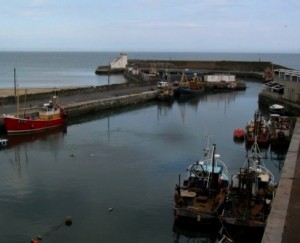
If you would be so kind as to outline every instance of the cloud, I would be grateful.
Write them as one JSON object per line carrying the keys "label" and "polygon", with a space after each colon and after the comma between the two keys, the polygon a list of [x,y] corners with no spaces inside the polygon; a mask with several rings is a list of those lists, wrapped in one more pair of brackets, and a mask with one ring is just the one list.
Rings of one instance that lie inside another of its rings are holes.
{"label": "cloud", "polygon": [[10,0],[5,3],[0,10],[0,26],[2,30],[0,43],[4,46],[11,46],[12,49],[26,42],[27,48],[34,48],[38,45],[42,45],[46,48],[65,48],[69,46],[75,46],[83,48],[103,48],[120,49],[120,46],[143,49],[171,49],[200,49],[207,50],[235,48],[261,49],[286,44],[292,49],[298,48],[295,41],[284,40],[283,36],[292,36],[298,38],[294,30],[299,22],[300,17],[295,7],[300,5],[296,0],[288,0],[288,4],[282,0],[251,1],[241,0],[176,0],[172,1],[156,0],[116,0],[112,1],[104,0],[99,1],[91,0],[66,0],[62,1],[54,0]]}

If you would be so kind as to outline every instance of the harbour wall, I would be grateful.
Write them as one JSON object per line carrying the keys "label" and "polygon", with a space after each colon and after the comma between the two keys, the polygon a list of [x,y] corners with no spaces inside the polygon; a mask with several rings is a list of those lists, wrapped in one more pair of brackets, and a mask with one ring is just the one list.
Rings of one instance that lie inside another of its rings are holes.
{"label": "harbour wall", "polygon": [[[29,103],[30,101],[41,100],[45,100],[45,97],[51,97],[55,94],[60,96],[58,97],[66,97],[75,95],[79,94],[83,95],[87,95],[87,100],[89,94],[96,93],[100,94],[109,91],[116,91],[125,90],[129,88],[148,86],[150,82],[126,82],[126,83],[97,86],[75,87],[51,88],[40,89],[36,92],[31,92],[29,88],[27,95],[24,91],[23,93],[19,95],[19,101],[21,102],[25,101]],[[11,95],[4,95],[0,96],[0,107],[3,106],[16,103],[16,97],[10,91]],[[35,88],[31,90],[36,90]]]}
{"label": "harbour wall", "polygon": [[[273,62],[259,61],[201,61],[179,60],[152,60],[130,59],[128,62],[127,68],[122,69],[121,71],[124,72],[130,68],[142,70],[151,70],[155,69],[161,73],[165,70],[173,72],[185,70],[187,69],[192,70],[198,70],[202,72],[207,74],[212,73],[229,73],[234,74],[238,77],[247,77],[262,78],[264,74],[265,68],[272,68],[276,69],[283,68],[287,69],[289,68],[276,64],[271,63]],[[101,72],[98,66],[95,73],[99,75],[105,74],[120,73],[120,69],[101,68]]]}
{"label": "harbour wall", "polygon": [[[278,68],[286,68],[284,67],[270,62],[260,61],[199,61],[177,60],[139,60],[133,59],[128,61],[128,66],[145,70],[153,68],[153,65],[160,70],[166,69],[179,72],[186,69],[195,70],[200,70],[206,74],[217,73],[227,73],[234,74],[238,77],[250,77],[258,79],[262,79],[264,74],[264,70],[269,67]],[[125,79],[127,79],[127,83],[123,84],[114,84],[99,86],[95,86],[63,88],[56,88],[52,91],[47,93],[45,92],[25,95],[27,101],[42,99],[47,95],[51,96],[54,92],[58,92],[60,96],[66,96],[80,93],[101,92],[110,89],[120,89],[132,86],[155,85],[158,80],[145,80],[137,75],[131,75],[128,71],[123,72]],[[0,97],[0,106],[15,103],[16,99],[14,95],[10,95],[12,96]],[[25,100],[25,96],[24,94],[19,96],[20,100]]]}
{"label": "harbour wall", "polygon": [[73,117],[89,113],[116,108],[132,105],[134,105],[142,103],[153,100],[157,98],[157,91],[146,91],[148,92],[144,92],[137,94],[133,94],[115,97],[102,99],[91,101],[82,102],[74,104],[67,105],[64,109],[68,116],[72,118]]}
{"label": "harbour wall", "polygon": [[[64,109],[69,119],[71,120],[78,116],[95,112],[127,106],[135,105],[150,101],[157,99],[157,91],[146,91],[144,92],[135,93],[131,94],[118,96],[106,98],[101,97],[98,99],[90,100],[82,102],[78,102],[65,105]],[[29,107],[24,110],[27,116],[33,116],[38,114],[38,107]],[[0,132],[4,132],[4,127],[3,120],[4,119],[0,118]]]}
{"label": "harbour wall", "polygon": [[293,134],[282,170],[281,177],[277,188],[275,197],[262,240],[262,243],[281,243],[300,242],[300,235],[298,232],[300,224],[299,222],[300,214],[300,156],[299,152],[300,144],[300,118],[297,118]]}
{"label": "harbour wall", "polygon": [[278,93],[271,92],[264,90],[262,90],[259,94],[258,96],[258,100],[259,106],[263,108],[268,109],[269,106],[273,104],[279,104],[283,105],[287,108],[289,116],[298,116],[300,113],[300,105],[296,103],[282,98],[282,95],[276,94]]}
{"label": "harbour wall", "polygon": [[201,61],[179,60],[145,60],[133,59],[128,61],[128,66],[132,67],[141,68],[152,68],[154,67],[160,69],[179,69],[181,70],[186,69],[190,69],[206,71],[226,71],[230,70],[232,72],[263,72],[267,67],[276,69],[279,68],[287,68],[280,65],[274,64],[272,62],[260,61],[224,61],[226,60],[220,61]]}
{"label": "harbour wall", "polygon": [[[28,116],[33,116],[37,115],[42,100],[44,101],[47,96],[51,97],[54,93],[58,94],[61,100],[64,100],[64,109],[67,114],[69,120],[75,119],[76,116],[78,116],[104,110],[112,109],[139,104],[157,99],[157,90],[151,89],[151,86],[139,84],[117,84],[117,85],[93,87],[77,88],[71,88],[55,90],[49,89],[49,91],[34,93],[27,95],[26,101],[31,104],[36,103],[39,105],[30,105],[22,110],[19,114],[25,114]],[[5,114],[9,114],[16,115],[15,107],[11,104],[15,104],[16,100],[15,96],[9,96],[5,97],[3,95],[0,99],[3,103],[0,103],[0,108],[2,105],[2,112]],[[0,115],[0,133],[5,133],[3,121],[3,117]],[[23,95],[20,100],[20,101],[25,99]]]}

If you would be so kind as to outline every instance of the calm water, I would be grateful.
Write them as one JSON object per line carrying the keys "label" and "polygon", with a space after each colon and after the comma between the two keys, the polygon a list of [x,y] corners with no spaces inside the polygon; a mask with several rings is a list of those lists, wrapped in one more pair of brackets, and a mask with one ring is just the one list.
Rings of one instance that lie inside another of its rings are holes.
{"label": "calm water", "polygon": [[[213,242],[212,237],[179,229],[173,230],[173,218],[172,211],[174,187],[177,182],[179,172],[183,174],[186,167],[192,162],[198,159],[206,142],[205,135],[212,136],[218,151],[232,173],[237,171],[244,163],[246,154],[244,144],[235,144],[232,140],[232,130],[237,127],[244,127],[257,108],[257,95],[262,87],[260,83],[248,82],[247,90],[242,92],[210,95],[187,101],[168,105],[153,103],[83,117],[70,123],[66,132],[56,131],[41,137],[37,135],[27,137],[9,138],[10,145],[8,149],[0,151],[0,165],[1,177],[0,200],[1,212],[0,223],[1,227],[0,242],[29,242],[31,238],[48,233],[41,242],[187,242],[193,236],[198,243],[202,239]],[[17,69],[17,82],[20,87],[55,87],[73,85],[102,85],[107,83],[107,76],[98,76],[93,73],[98,65],[105,65],[119,55],[119,53],[54,53],[0,52],[0,88],[13,87],[13,68]],[[201,53],[128,53],[129,58],[161,60],[161,59],[218,60],[254,60],[269,61],[297,69],[300,62],[300,55],[283,54]],[[279,169],[283,163],[284,154],[276,154],[269,150],[263,152],[267,166],[279,179]],[[57,230],[52,230],[63,222],[66,215],[72,215],[73,225],[69,227],[63,226]],[[110,78],[111,83],[125,82],[121,74]]]}
{"label": "calm water", "polygon": [[[189,164],[199,159],[202,150],[206,144],[205,136],[212,136],[222,160],[226,162],[231,173],[236,172],[245,162],[246,151],[244,144],[235,144],[231,136],[235,127],[244,127],[247,121],[251,119],[257,107],[257,96],[261,88],[261,83],[247,81],[247,90],[233,93],[210,94],[184,102],[175,102],[169,105],[155,102],[83,117],[70,122],[66,132],[57,131],[44,137],[31,136],[8,141],[12,144],[5,150],[0,151],[0,169],[1,173],[0,182],[0,226],[1,230],[0,241],[6,243],[29,242],[31,238],[48,233],[41,242],[66,242],[71,243],[94,242],[136,242],[140,243],[153,242],[214,242],[214,236],[198,234],[189,231],[173,230],[173,195],[179,174],[183,174]],[[284,156],[267,150],[262,152],[267,166],[278,180]],[[63,226],[55,231],[53,227],[62,223],[66,215],[71,215],[74,224],[70,227]]]}
{"label": "calm water", "polygon": [[[0,52],[0,88],[14,88],[14,68],[16,68],[17,83],[20,88],[37,87],[85,86],[95,86],[107,84],[108,80],[107,76],[98,76],[94,73],[98,65],[106,65],[111,61],[118,57],[120,53],[114,52],[25,52]],[[288,67],[300,70],[300,54],[275,54],[253,53],[174,53],[160,52],[156,53],[142,52],[128,52],[128,59],[135,59],[166,60],[222,60],[245,61],[268,61]],[[113,75],[110,79],[110,83],[121,83],[125,80],[122,75]]]}

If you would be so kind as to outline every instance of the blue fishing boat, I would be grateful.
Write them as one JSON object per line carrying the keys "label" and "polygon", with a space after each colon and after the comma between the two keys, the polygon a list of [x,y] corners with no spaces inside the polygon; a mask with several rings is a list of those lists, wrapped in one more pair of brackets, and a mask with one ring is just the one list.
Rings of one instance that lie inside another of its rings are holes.
{"label": "blue fishing boat", "polygon": [[174,95],[178,97],[182,97],[191,96],[202,94],[205,90],[204,82],[201,79],[196,72],[190,81],[184,71],[179,82],[174,82],[173,86],[174,88]]}

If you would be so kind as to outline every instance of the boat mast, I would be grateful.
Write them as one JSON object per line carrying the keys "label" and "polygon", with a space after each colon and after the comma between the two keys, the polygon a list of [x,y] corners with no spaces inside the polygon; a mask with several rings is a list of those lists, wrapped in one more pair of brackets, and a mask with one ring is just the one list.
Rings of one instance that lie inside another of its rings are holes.
{"label": "boat mast", "polygon": [[27,99],[26,101],[27,97],[27,89],[25,89],[25,93],[24,102],[24,109],[23,116],[25,119],[26,115],[26,103]]}
{"label": "boat mast", "polygon": [[207,184],[209,189],[210,188],[213,186],[214,188],[214,185],[215,187],[213,178],[214,176],[215,157],[215,146],[217,145],[213,144],[211,154],[211,160],[212,170],[213,171],[209,172]]}
{"label": "boat mast", "polygon": [[213,144],[213,152],[212,165],[212,174],[214,174],[215,160],[215,150],[216,144]]}
{"label": "boat mast", "polygon": [[14,68],[14,94],[16,98],[16,68]]}
{"label": "boat mast", "polygon": [[19,98],[17,90],[16,77],[16,68],[14,68],[14,90],[16,102],[16,116],[19,117]]}
{"label": "boat mast", "polygon": [[212,166],[212,171],[211,178],[212,188],[210,185],[210,189],[211,187],[214,191],[216,189],[216,185],[215,172],[215,156],[216,144],[213,144],[213,151]]}
{"label": "boat mast", "polygon": [[19,117],[19,97],[17,94],[16,99],[17,99],[16,104],[16,116]]}

